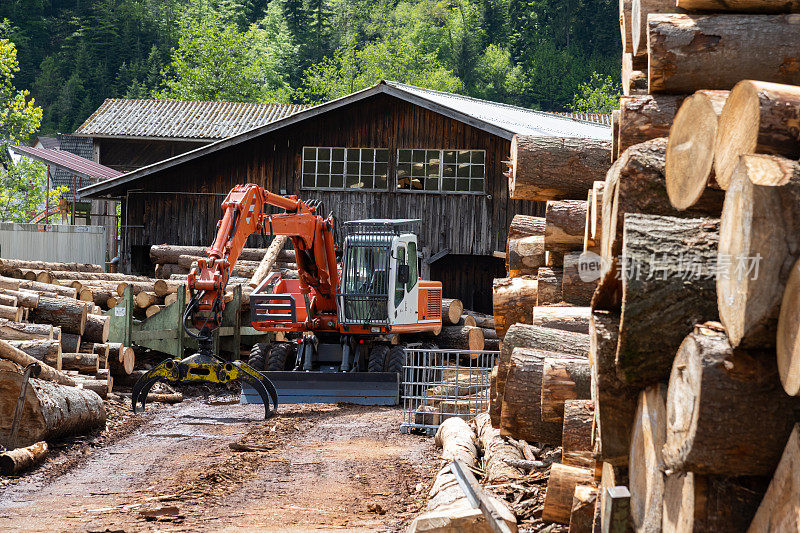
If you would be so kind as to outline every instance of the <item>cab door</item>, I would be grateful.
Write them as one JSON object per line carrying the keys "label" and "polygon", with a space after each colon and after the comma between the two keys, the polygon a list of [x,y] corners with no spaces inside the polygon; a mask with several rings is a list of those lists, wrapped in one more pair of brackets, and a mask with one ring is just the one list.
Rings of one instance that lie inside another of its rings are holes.
{"label": "cab door", "polygon": [[404,235],[399,238],[395,254],[396,260],[396,266],[393,278],[393,301],[394,307],[392,321],[396,325],[409,324],[416,324],[418,320],[418,311],[417,307],[419,287],[418,280],[418,263],[416,238],[412,235]]}

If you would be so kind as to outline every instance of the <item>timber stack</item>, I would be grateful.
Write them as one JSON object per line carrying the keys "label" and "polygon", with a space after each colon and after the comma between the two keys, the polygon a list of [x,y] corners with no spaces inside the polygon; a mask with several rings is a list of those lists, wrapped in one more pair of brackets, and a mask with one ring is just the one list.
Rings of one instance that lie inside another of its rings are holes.
{"label": "timber stack", "polygon": [[800,51],[799,3],[747,2],[625,0],[620,2],[623,94],[612,120],[612,139],[607,159],[598,164],[596,143],[562,142],[582,165],[579,177],[564,169],[555,182],[550,172],[554,141],[525,138],[513,142],[509,175],[512,198],[548,202],[544,219],[518,216],[510,229],[506,252],[507,278],[495,281],[495,324],[502,344],[498,364],[492,373],[489,412],[491,424],[508,440],[562,446],[561,462],[550,465],[542,519],[570,525],[570,531],[693,531],[794,531],[800,528],[800,496],[795,481],[800,475],[800,168],[800,69],[785,67]]}

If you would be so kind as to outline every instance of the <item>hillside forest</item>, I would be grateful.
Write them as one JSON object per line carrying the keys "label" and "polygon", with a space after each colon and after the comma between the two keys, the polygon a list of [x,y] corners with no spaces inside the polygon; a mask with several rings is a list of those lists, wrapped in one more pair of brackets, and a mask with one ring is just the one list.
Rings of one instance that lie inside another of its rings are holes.
{"label": "hillside forest", "polygon": [[15,44],[19,69],[14,75],[14,86],[29,93],[43,113],[38,133],[71,132],[107,98],[173,98],[177,99],[317,103],[369,86],[383,78],[543,110],[604,112],[616,105],[617,86],[610,80],[618,78],[621,53],[614,0],[6,0],[0,4],[0,39]]}

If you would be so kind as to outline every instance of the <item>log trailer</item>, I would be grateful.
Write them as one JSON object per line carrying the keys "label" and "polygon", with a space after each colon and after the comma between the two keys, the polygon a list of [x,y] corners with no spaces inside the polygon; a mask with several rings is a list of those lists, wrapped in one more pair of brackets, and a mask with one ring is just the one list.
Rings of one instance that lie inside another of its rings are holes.
{"label": "log trailer", "polygon": [[[296,373],[307,373],[309,382],[331,381],[348,372],[347,383],[366,385],[379,373],[401,371],[404,355],[403,347],[390,345],[391,335],[440,331],[442,286],[439,282],[421,280],[418,273],[417,236],[408,230],[417,220],[372,219],[344,223],[345,234],[341,251],[336,240],[337,226],[333,215],[323,218],[319,201],[304,201],[294,196],[280,196],[253,184],[236,185],[222,203],[223,217],[218,223],[216,239],[188,276],[189,300],[182,323],[188,334],[198,339],[199,352],[183,359],[168,359],[146,373],[132,389],[133,411],[140,400],[144,410],[148,391],[158,381],[178,382],[199,381],[225,383],[238,380],[255,388],[265,405],[265,417],[271,416],[270,403],[277,409],[277,390],[269,378],[252,367],[264,365],[268,371],[293,372],[295,385],[304,379]],[[212,349],[212,333],[220,324],[224,307],[225,288],[233,268],[250,234],[287,235],[293,244],[300,279],[282,279],[279,273],[270,274],[249,296],[252,325],[256,330],[288,334],[293,341],[254,346],[249,363],[222,360]],[[280,214],[267,214],[268,206],[284,209]]]}

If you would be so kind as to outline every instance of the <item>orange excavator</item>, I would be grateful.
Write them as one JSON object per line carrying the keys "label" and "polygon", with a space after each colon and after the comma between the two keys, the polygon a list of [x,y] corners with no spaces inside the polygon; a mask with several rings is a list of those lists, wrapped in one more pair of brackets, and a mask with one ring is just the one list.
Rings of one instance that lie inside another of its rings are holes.
{"label": "orange excavator", "polygon": [[[222,204],[224,215],[218,224],[216,239],[188,276],[189,301],[182,321],[188,334],[198,339],[198,352],[183,359],[168,359],[146,373],[134,387],[132,397],[134,411],[139,401],[144,410],[148,391],[157,381],[180,382],[201,381],[219,383],[240,381],[256,390],[264,404],[266,417],[271,415],[270,402],[277,410],[278,392],[270,377],[288,380],[295,388],[305,374],[308,383],[320,383],[319,374],[326,374],[333,381],[347,373],[346,383],[363,388],[376,373],[399,373],[403,364],[403,345],[391,345],[391,336],[440,330],[442,283],[422,280],[419,276],[416,235],[409,230],[418,220],[369,219],[344,223],[344,242],[339,246],[337,223],[332,214],[323,219],[321,203],[313,200],[306,202],[294,196],[280,196],[253,184],[234,186]],[[212,332],[221,325],[225,290],[231,272],[250,234],[287,235],[295,251],[299,279],[283,279],[277,272],[270,275],[249,295],[252,325],[257,331],[282,332],[292,339],[286,342],[254,346],[249,364],[239,361],[225,361],[213,352]],[[284,210],[277,214],[267,214],[270,206]],[[263,365],[268,373],[254,369]]]}

